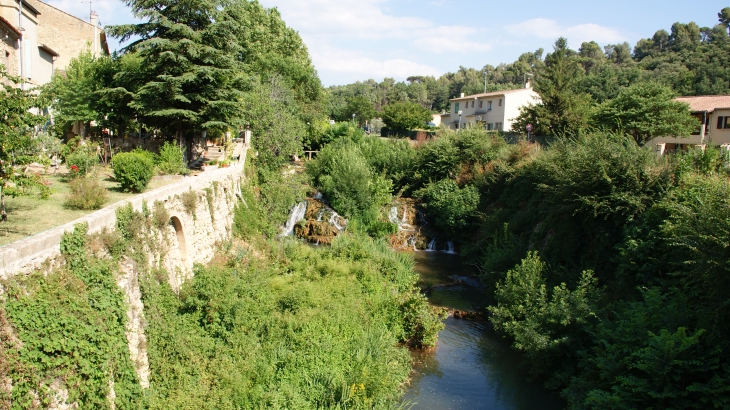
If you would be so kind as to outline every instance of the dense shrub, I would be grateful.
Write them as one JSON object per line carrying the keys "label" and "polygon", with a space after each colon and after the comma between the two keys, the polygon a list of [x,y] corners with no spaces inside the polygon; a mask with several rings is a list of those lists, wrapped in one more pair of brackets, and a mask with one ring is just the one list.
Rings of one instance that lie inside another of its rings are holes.
{"label": "dense shrub", "polygon": [[161,174],[168,175],[185,175],[189,173],[189,170],[184,161],[185,150],[174,142],[172,143],[166,141],[160,148],[159,153],[155,158],[155,161],[157,169]]}
{"label": "dense shrub", "polygon": [[153,162],[147,155],[137,152],[130,152],[128,153],[120,153],[115,155],[112,160],[114,174],[114,178],[119,182],[122,189],[126,192],[142,192],[148,185],[153,175]]}
{"label": "dense shrub", "polygon": [[65,206],[75,209],[88,210],[94,210],[99,209],[108,201],[108,192],[104,186],[96,179],[92,177],[79,177],[73,179],[68,183],[71,191],[65,202]]}
{"label": "dense shrub", "polygon": [[313,178],[335,210],[348,217],[357,215],[369,210],[374,207],[378,208],[388,203],[390,199],[393,185],[391,180],[375,172],[364,158],[361,150],[355,143],[350,141],[340,140],[339,143],[328,145],[320,152],[316,160],[307,164],[307,171]]}
{"label": "dense shrub", "polygon": [[472,186],[461,188],[452,180],[444,179],[435,183],[430,184],[425,188],[416,192],[416,196],[421,198],[429,218],[438,228],[451,237],[461,234],[475,220],[477,208],[479,203],[479,194],[476,188]]}
{"label": "dense shrub", "polygon": [[95,166],[99,163],[99,157],[95,147],[89,144],[88,144],[78,146],[73,152],[65,155],[65,162],[71,176],[73,177],[84,176],[91,172]]}

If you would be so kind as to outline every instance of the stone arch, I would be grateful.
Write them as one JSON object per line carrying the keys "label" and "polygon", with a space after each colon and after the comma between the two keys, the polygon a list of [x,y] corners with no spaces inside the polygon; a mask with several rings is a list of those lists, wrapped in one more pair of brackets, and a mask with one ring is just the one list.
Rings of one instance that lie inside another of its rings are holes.
{"label": "stone arch", "polygon": [[187,266],[187,249],[185,236],[182,224],[180,220],[177,216],[172,216],[170,220],[175,230],[176,235],[178,242],[178,247],[182,264],[183,266]]}

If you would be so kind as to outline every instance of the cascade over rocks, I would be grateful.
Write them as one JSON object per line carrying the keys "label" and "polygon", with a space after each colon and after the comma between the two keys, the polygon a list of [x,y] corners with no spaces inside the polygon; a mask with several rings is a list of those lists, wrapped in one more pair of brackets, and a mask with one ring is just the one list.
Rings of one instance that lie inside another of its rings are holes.
{"label": "cascade over rocks", "polygon": [[330,207],[324,203],[320,196],[317,195],[313,198],[309,198],[293,207],[287,224],[284,228],[285,233],[289,228],[296,237],[305,239],[310,242],[321,244],[331,244],[335,237],[344,230],[347,224],[347,219],[341,216]]}

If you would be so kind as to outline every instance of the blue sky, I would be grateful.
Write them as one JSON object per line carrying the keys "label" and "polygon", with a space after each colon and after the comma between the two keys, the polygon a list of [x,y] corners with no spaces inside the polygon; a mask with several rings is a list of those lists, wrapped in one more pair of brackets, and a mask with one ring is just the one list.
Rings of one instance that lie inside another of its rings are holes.
{"label": "blue sky", "polygon": [[[671,0],[661,1],[624,0],[604,1],[514,1],[486,2],[470,0],[396,1],[378,0],[260,0],[264,6],[278,8],[287,24],[297,30],[305,41],[324,85],[344,84],[371,78],[378,80],[389,76],[403,81],[409,75],[437,75],[456,70],[461,66],[480,68],[487,64],[497,65],[502,62],[513,62],[521,53],[542,48],[549,51],[557,36],[567,37],[571,47],[577,49],[582,41],[596,40],[601,46],[626,41],[633,45],[641,38],[651,37],[657,29],[669,30],[673,23],[694,21],[700,26],[714,26],[717,22],[717,13],[729,4],[720,1],[706,0],[700,2]],[[133,22],[134,18],[120,0],[99,0],[91,5],[104,25]],[[89,5],[76,0],[46,0],[50,4],[88,21]]]}

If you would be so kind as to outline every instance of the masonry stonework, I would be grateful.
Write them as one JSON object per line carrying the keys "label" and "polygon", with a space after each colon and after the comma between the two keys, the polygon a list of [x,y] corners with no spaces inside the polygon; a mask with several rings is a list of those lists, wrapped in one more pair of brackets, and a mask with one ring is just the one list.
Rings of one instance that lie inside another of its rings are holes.
{"label": "masonry stonework", "polygon": [[73,58],[88,50],[97,55],[103,52],[103,37],[102,30],[98,27],[38,0],[25,0],[40,11],[38,30],[38,42],[47,46],[59,54],[55,60],[54,65],[57,69],[64,70]]}

